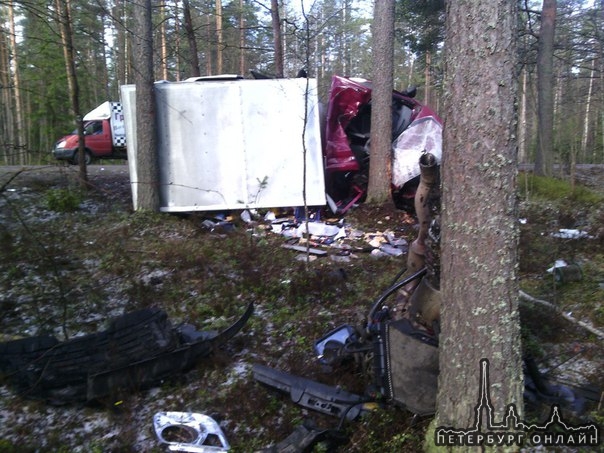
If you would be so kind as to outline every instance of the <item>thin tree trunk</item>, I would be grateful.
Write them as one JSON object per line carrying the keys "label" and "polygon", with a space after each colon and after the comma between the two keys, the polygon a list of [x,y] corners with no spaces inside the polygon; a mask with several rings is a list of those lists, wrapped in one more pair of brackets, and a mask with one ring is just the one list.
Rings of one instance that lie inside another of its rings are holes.
{"label": "thin tree trunk", "polygon": [[271,12],[273,36],[274,55],[275,65],[275,75],[278,77],[283,77],[284,73],[284,64],[283,47],[281,29],[281,24],[278,0],[271,0]]}
{"label": "thin tree trunk", "polygon": [[168,65],[167,58],[168,60],[167,49],[166,24],[166,5],[164,1],[161,1],[159,5],[160,17],[160,50],[161,54],[160,63],[160,68],[161,73],[160,78],[164,80],[168,80]]}
{"label": "thin tree trunk", "polygon": [[216,15],[215,19],[216,23],[216,74],[223,74],[223,37],[222,14],[222,0],[216,0]]}
{"label": "thin tree trunk", "polygon": [[174,49],[175,61],[175,80],[180,82],[181,78],[181,51],[180,28],[180,17],[178,9],[178,1],[175,1],[174,6],[174,11],[175,31],[174,29],[175,35]]}
{"label": "thin tree trunk", "polygon": [[56,0],[56,5],[59,16],[59,24],[63,46],[64,56],[70,95],[72,112],[76,122],[78,133],[78,152],[79,174],[80,186],[83,188],[88,188],[88,179],[85,154],[85,140],[82,117],[80,109],[79,86],[75,66],[75,54],[73,44],[72,24],[69,0]]}
{"label": "thin tree trunk", "polygon": [[[596,58],[592,62],[592,67],[590,73],[590,77],[587,97],[585,105],[585,110],[581,148],[582,155],[587,155],[587,148],[589,133],[591,115],[590,115],[592,100],[594,80],[596,75],[595,74],[595,66]],[[594,146],[593,156],[593,160],[595,164],[595,158],[596,152]]]}
{"label": "thin tree trunk", "polygon": [[116,47],[114,53],[114,57],[116,61],[117,75],[117,81],[118,85],[123,85],[129,83],[129,77],[128,66],[129,56],[128,41],[126,32],[127,26],[127,21],[128,15],[123,0],[116,0],[113,12],[113,24],[117,32]]}
{"label": "thin tree trunk", "polygon": [[554,101],[553,97],[554,91],[553,57],[557,4],[556,0],[543,0],[537,59],[538,113],[537,147],[535,161],[535,173],[539,175],[551,176],[553,169],[553,142]]}
{"label": "thin tree trunk", "polygon": [[[325,36],[321,33],[317,38],[316,42],[317,44],[316,60],[317,70],[317,78],[321,81],[323,81],[326,75],[325,69],[326,65],[325,44]],[[318,22],[322,23],[324,19],[324,14],[322,8],[319,13]]]}
{"label": "thin tree trunk", "polygon": [[[212,53],[211,47],[208,46],[207,56],[206,61],[206,75],[213,75]],[[207,31],[207,42],[210,43],[212,42],[212,25],[210,15],[208,14],[206,19]]]}
{"label": "thin tree trunk", "polygon": [[350,74],[352,67],[352,62],[351,57],[349,25],[351,18],[351,4],[350,0],[344,0],[343,10],[343,14],[342,33],[344,58],[343,59],[344,65],[343,70],[343,74]]}
{"label": "thin tree trunk", "polygon": [[245,47],[246,43],[245,24],[245,17],[244,2],[243,0],[239,0],[239,9],[240,7],[239,16],[239,74],[245,74]]}
{"label": "thin tree trunk", "polygon": [[197,43],[192,22],[189,0],[183,0],[183,16],[185,32],[189,46],[190,51],[189,52],[191,77],[200,77],[200,69],[198,53]]}
{"label": "thin tree trunk", "polygon": [[369,168],[369,180],[367,194],[367,203],[383,203],[390,201],[392,140],[392,101],[393,79],[394,33],[394,1],[378,1],[374,4],[372,56],[373,62],[371,124],[370,138],[371,148],[371,158]]}
{"label": "thin tree trunk", "polygon": [[1,145],[0,154],[4,164],[8,164],[12,163],[12,156],[11,145],[15,140],[14,122],[12,104],[10,72],[10,59],[8,45],[9,40],[5,33],[4,26],[0,23],[0,85],[7,88],[0,90],[0,104],[2,107],[0,114],[0,141]]}
{"label": "thin tree trunk", "polygon": [[14,136],[15,140],[14,149],[17,153],[18,157],[17,162],[20,164],[26,164],[25,148],[24,127],[21,93],[21,85],[18,53],[17,49],[15,24],[14,15],[14,1],[9,1],[8,7],[10,34],[10,44],[12,57],[13,71],[13,82],[14,104],[15,111],[14,118],[16,122],[15,127],[15,132]]}
{"label": "thin tree trunk", "polygon": [[424,101],[426,105],[431,105],[431,83],[432,85],[431,76],[431,55],[430,51],[426,51],[426,60],[424,73],[425,77],[425,90]]}
{"label": "thin tree trunk", "polygon": [[413,54],[409,53],[409,57],[410,61],[409,66],[409,71],[407,79],[407,86],[411,86],[413,79],[413,75],[415,60],[415,58]]}
{"label": "thin tree trunk", "polygon": [[102,59],[102,69],[101,67],[103,81],[102,86],[104,90],[103,95],[105,99],[113,99],[113,95],[111,92],[111,84],[109,80],[109,76],[107,64],[107,50],[109,47],[106,41],[105,34],[105,25],[106,14],[104,8],[101,14],[101,21],[102,23],[101,27],[102,33],[101,31]]}
{"label": "thin tree trunk", "polygon": [[527,97],[528,81],[527,70],[523,67],[522,74],[522,86],[519,112],[518,133],[518,149],[519,162],[523,163],[527,162],[527,148],[526,143],[527,129],[527,107],[528,95]]}

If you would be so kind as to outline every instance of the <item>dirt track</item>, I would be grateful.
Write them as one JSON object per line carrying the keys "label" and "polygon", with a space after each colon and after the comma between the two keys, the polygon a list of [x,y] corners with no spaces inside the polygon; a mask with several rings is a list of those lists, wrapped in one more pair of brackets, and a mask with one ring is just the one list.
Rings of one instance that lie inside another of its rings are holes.
{"label": "dirt track", "polygon": [[[47,166],[0,166],[0,188],[12,177],[16,178],[12,181],[31,181],[55,178],[59,180],[69,178],[78,179],[79,167],[70,165],[49,165]],[[127,177],[129,173],[129,169],[127,164],[121,165],[92,165],[88,166],[87,170],[89,178],[95,178],[109,175]]]}
{"label": "dirt track", "polygon": [[[57,164],[58,165],[38,166],[0,166],[0,188],[13,175],[20,173],[17,177],[20,180],[32,180],[57,177],[58,178],[72,178],[77,179],[79,170],[78,166]],[[576,168],[576,173],[577,181],[590,187],[597,189],[604,189],[604,165],[588,164],[578,164]],[[127,177],[129,173],[129,168],[127,163],[106,165],[100,164],[89,165],[87,169],[89,178],[94,181],[95,178],[107,176],[118,177]],[[519,168],[523,171],[531,171],[532,165],[521,164]],[[562,173],[555,167],[555,174],[558,176]],[[569,177],[566,171],[565,177]]]}

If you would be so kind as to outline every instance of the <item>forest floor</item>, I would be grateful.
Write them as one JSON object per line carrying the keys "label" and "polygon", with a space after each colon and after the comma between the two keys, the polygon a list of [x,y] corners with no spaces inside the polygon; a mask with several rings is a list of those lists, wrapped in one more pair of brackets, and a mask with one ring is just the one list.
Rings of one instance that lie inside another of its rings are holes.
{"label": "forest floor", "polygon": [[[374,207],[362,204],[332,221],[345,229],[345,237],[329,245],[315,245],[327,253],[307,263],[306,255],[283,247],[299,240],[276,232],[261,212],[248,223],[239,212],[182,215],[133,213],[127,165],[93,165],[88,168],[92,189],[84,193],[78,189],[76,167],[56,166],[26,168],[0,167],[0,342],[49,332],[61,340],[104,329],[107,319],[138,308],[156,306],[166,310],[173,324],[190,323],[205,331],[223,328],[239,316],[249,301],[254,303],[256,311],[243,330],[224,347],[179,379],[102,404],[55,406],[18,395],[9,383],[0,381],[0,451],[164,452],[153,430],[153,414],[167,410],[208,414],[219,422],[234,452],[253,452],[283,440],[308,418],[323,429],[334,429],[340,420],[295,405],[289,396],[258,384],[252,376],[251,366],[258,363],[363,395],[371,381],[358,364],[348,363],[327,373],[314,356],[313,343],[340,324],[360,325],[372,304],[393,283],[406,264],[405,253],[376,252],[385,242],[410,243],[418,232],[414,216],[393,206]],[[536,357],[543,373],[572,387],[604,388],[604,339],[597,335],[604,330],[604,197],[604,170],[600,167],[584,167],[577,172],[578,185],[593,192],[586,199],[567,193],[543,195],[528,182],[521,182],[519,272],[523,292],[553,305],[554,309],[530,302],[521,304],[524,350]],[[430,417],[416,417],[398,406],[388,404],[363,417],[343,424],[348,439],[341,451],[419,452]],[[582,269],[575,281],[557,281],[549,270],[558,259]],[[603,422],[602,402],[590,401],[576,419]],[[280,210],[273,214],[293,223],[292,211]],[[327,451],[323,445],[313,451]]]}

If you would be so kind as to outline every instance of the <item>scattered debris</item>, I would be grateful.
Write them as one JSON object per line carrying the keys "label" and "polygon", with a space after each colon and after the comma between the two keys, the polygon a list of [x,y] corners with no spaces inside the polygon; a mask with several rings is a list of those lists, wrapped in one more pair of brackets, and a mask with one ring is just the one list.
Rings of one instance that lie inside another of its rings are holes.
{"label": "scattered debris", "polygon": [[327,255],[326,251],[314,248],[308,248],[304,246],[294,245],[283,244],[282,247],[286,249],[294,250],[300,252],[307,252],[314,255],[323,256]]}
{"label": "scattered debris", "polygon": [[375,409],[375,404],[363,397],[346,391],[340,388],[330,386],[301,377],[295,376],[288,373],[259,364],[253,364],[253,375],[256,380],[264,384],[275,388],[290,395],[292,401],[304,407],[329,415],[350,420],[354,420],[361,415]]}
{"label": "scattered debris", "polygon": [[549,274],[553,273],[556,268],[567,266],[568,264],[565,260],[561,259],[557,259],[552,267],[548,268],[547,271]]}
{"label": "scattered debris", "polygon": [[575,263],[570,264],[563,260],[559,258],[551,268],[547,269],[547,272],[553,275],[557,283],[565,283],[578,281],[582,280],[583,276],[583,272],[580,265]]}
{"label": "scattered debris", "polygon": [[[377,257],[399,257],[408,252],[409,244],[405,238],[396,236],[394,232],[390,230],[366,233],[350,227],[343,218],[326,221],[315,220],[322,216],[318,213],[314,213],[311,220],[307,221],[294,215],[289,215],[285,210],[285,216],[278,216],[276,212],[269,210],[262,217],[256,210],[244,210],[240,215],[241,220],[251,227],[254,235],[263,228],[267,232],[283,236],[287,242],[283,248],[310,254],[320,258],[331,254],[333,261],[350,261],[350,251],[369,253]],[[211,231],[229,232],[235,229],[232,216],[221,213],[203,220],[201,225]],[[362,241],[365,246],[352,245]],[[297,259],[308,259],[295,257]]]}
{"label": "scattered debris", "polygon": [[203,414],[187,412],[159,412],[154,415],[153,420],[155,432],[161,444],[167,444],[170,451],[180,452],[217,453],[226,452],[230,450],[230,446],[223,432],[217,422],[212,418]]}
{"label": "scattered debris", "polygon": [[590,235],[587,232],[575,229],[560,229],[555,233],[551,233],[552,237],[564,239],[584,239],[582,238],[592,239],[595,237]]}

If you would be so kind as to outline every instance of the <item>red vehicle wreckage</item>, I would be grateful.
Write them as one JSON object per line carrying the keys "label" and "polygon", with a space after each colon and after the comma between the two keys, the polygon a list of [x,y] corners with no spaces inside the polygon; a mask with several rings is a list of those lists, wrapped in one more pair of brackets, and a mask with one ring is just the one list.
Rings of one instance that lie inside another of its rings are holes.
{"label": "red vehicle wreckage", "polygon": [[[325,173],[328,202],[334,212],[344,213],[355,203],[363,200],[366,193],[370,156],[371,98],[372,89],[371,82],[362,79],[333,76],[329,95],[326,122],[323,138],[323,149],[325,164]],[[442,121],[433,110],[415,99],[415,89],[410,89],[403,92],[393,90],[392,103],[392,189],[393,199],[397,205],[405,206],[412,205],[414,193],[419,181],[420,170],[419,159],[422,154],[429,153],[433,155],[439,164],[442,156]]]}

